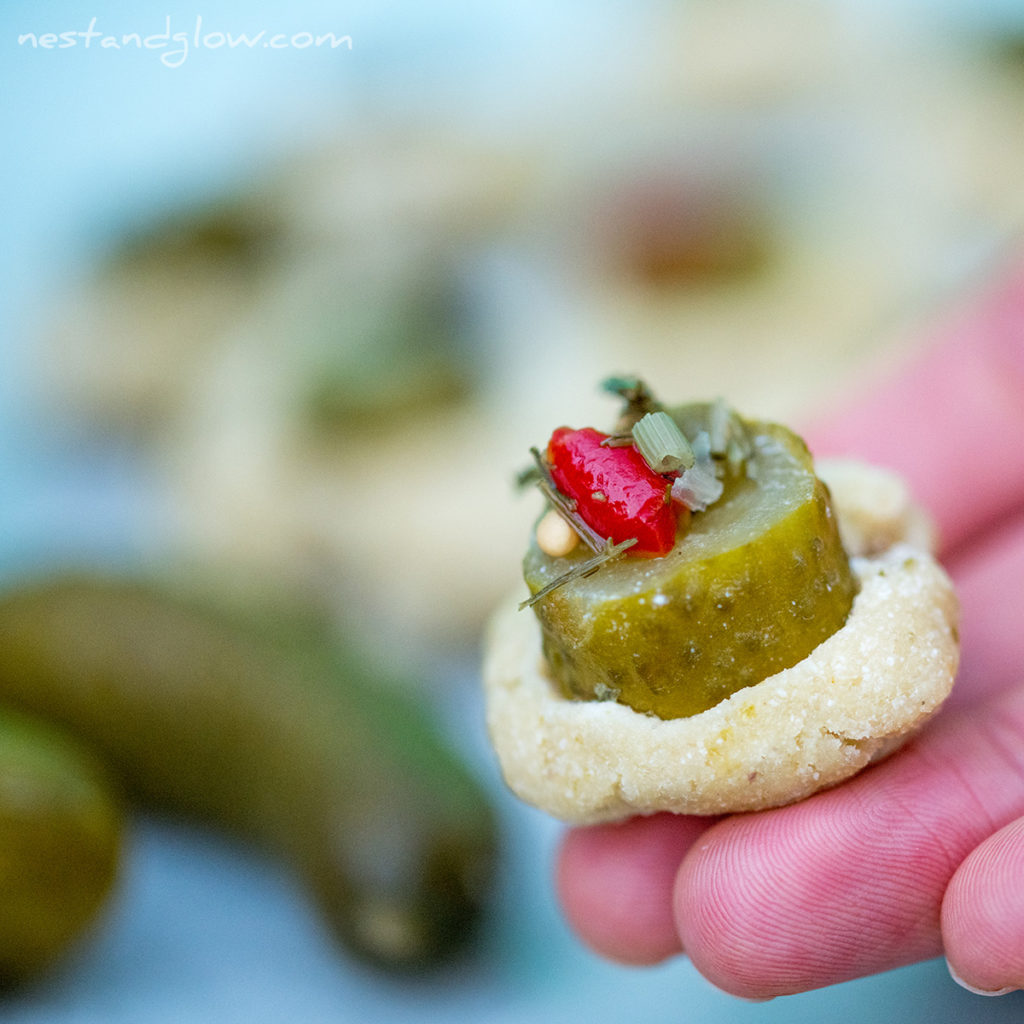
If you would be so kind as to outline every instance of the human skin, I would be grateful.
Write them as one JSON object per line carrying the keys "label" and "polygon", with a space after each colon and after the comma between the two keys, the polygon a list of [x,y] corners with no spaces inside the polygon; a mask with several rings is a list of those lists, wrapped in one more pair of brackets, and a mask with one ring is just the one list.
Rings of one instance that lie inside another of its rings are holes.
{"label": "human skin", "polygon": [[653,964],[683,951],[711,982],[731,994],[760,999],[822,987],[945,954],[957,979],[984,992],[1024,987],[1024,702],[1024,383],[1024,268],[1021,261],[992,287],[951,313],[912,359],[883,381],[804,432],[815,455],[852,455],[899,470],[940,528],[940,556],[956,582],[962,605],[962,663],[954,694],[932,722],[893,756],[844,784],[789,807],[716,819],[661,815],[569,831],[561,844],[556,871],[558,891],[568,920],[586,944],[610,959],[631,964]]}

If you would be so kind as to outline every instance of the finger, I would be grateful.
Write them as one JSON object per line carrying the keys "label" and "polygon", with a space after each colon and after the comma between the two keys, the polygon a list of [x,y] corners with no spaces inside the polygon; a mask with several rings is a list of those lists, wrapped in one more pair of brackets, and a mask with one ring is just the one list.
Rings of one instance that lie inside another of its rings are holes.
{"label": "finger", "polygon": [[661,814],[646,818],[635,818],[623,823],[571,830],[564,838],[560,852],[557,874],[558,891],[568,921],[587,945],[608,958],[631,964],[653,964],[681,951],[672,910],[672,893],[676,872],[685,852],[710,825],[711,820]]}
{"label": "finger", "polygon": [[943,893],[953,873],[974,847],[1024,811],[1024,696],[1018,692],[993,704],[988,714],[965,712],[940,719],[902,751],[842,786],[786,808],[728,819],[712,827],[682,862],[675,892],[677,924],[683,946],[696,967],[718,986],[737,995],[762,998],[808,990],[871,974],[940,954],[941,946],[939,919]]}
{"label": "finger", "polygon": [[962,652],[959,678],[949,701],[950,708],[977,701],[1024,680],[1024,631],[1021,627],[1021,609],[1024,605],[1024,513],[1004,526],[983,543],[973,545],[950,565],[962,608],[960,630]]}
{"label": "finger", "polygon": [[[559,887],[566,915],[585,942],[602,954],[629,963],[654,963],[679,950],[680,944],[674,925],[669,896],[675,871],[687,849],[711,822],[660,816],[619,825],[597,827],[570,832],[562,847],[559,866]],[[1018,627],[1024,576],[1024,516],[984,545],[973,549],[952,567],[963,605],[961,629],[963,652],[960,679],[949,703],[950,708],[969,703],[1019,681],[1024,663],[1024,632]]]}
{"label": "finger", "polygon": [[[559,866],[559,887],[568,920],[591,947],[612,959],[633,963],[653,963],[679,950],[669,899],[674,873],[685,852],[711,822],[660,816],[616,826],[603,826],[570,832],[562,847]],[[1020,596],[1024,583],[1024,517],[983,546],[974,549],[953,567],[963,606],[961,632],[963,647],[961,677],[950,701],[950,708],[974,701],[1020,680],[1024,657],[1024,632],[1019,627]]]}
{"label": "finger", "polygon": [[935,517],[945,549],[949,550],[1024,503],[1024,446],[1018,442],[1024,434],[1024,267],[1017,267],[992,290],[974,301],[935,341],[887,380],[876,383],[870,391],[811,425],[805,433],[815,455],[854,455],[896,469],[905,477],[915,495]]}
{"label": "finger", "polygon": [[1024,987],[1024,827],[1024,817],[1004,827],[976,848],[958,868],[948,887],[942,904],[941,923],[947,959],[954,977],[974,990],[993,994]]}

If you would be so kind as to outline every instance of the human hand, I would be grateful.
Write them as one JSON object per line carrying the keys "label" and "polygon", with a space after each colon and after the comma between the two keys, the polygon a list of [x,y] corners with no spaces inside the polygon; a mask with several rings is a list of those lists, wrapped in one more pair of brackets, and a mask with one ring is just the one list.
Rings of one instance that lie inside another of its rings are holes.
{"label": "human hand", "polygon": [[853,454],[900,471],[940,527],[941,556],[956,582],[962,605],[962,660],[958,683],[942,712],[896,754],[844,784],[789,807],[717,819],[663,815],[569,831],[560,850],[556,880],[566,915],[583,940],[603,955],[625,963],[651,964],[684,950],[699,971],[721,989],[750,998],[765,998],[809,990],[945,954],[955,976],[977,991],[1024,988],[1024,585],[1024,267],[1019,267],[890,380],[804,434],[816,455]]}

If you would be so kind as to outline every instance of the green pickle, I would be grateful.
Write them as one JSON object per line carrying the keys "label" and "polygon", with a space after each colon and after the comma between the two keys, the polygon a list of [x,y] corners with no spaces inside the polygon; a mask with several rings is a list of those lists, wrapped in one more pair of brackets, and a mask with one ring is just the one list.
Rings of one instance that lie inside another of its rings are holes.
{"label": "green pickle", "polygon": [[495,866],[498,827],[488,797],[414,694],[385,680],[339,645],[334,630],[315,613],[266,608],[212,607],[209,600],[140,581],[68,576],[22,586],[0,596],[0,699],[56,722],[89,744],[123,782],[127,795],[144,806],[218,826],[254,840],[293,866],[346,950],[380,968],[409,972],[440,966],[467,946],[481,917]]}
{"label": "green pickle", "polygon": [[[534,604],[542,630],[543,648],[553,677],[568,698],[616,701],[667,720],[704,712],[739,690],[797,663],[845,623],[857,590],[824,484],[816,478],[810,453],[800,437],[776,424],[740,420],[751,452],[738,472],[725,472],[722,496],[681,528],[673,551],[661,558],[624,557],[608,563],[592,575],[568,581]],[[524,577],[533,595],[590,554],[579,549],[564,558],[549,557],[533,542],[524,559]],[[692,405],[668,410],[689,438],[708,426],[710,405]]]}
{"label": "green pickle", "polygon": [[118,790],[96,759],[74,741],[48,725],[7,709],[0,710],[0,989],[7,989],[32,980],[59,960],[91,925],[106,903],[117,876],[122,846],[123,824]]}

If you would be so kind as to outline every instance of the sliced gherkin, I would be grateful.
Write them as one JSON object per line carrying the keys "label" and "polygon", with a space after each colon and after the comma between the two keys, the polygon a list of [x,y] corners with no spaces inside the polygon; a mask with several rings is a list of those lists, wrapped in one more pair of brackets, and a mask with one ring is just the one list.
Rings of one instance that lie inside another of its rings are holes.
{"label": "sliced gherkin", "polygon": [[[660,558],[620,558],[589,577],[569,581],[533,605],[542,629],[544,650],[554,679],[570,699],[611,699],[665,719],[693,715],[803,659],[846,622],[857,588],[838,534],[826,487],[815,477],[811,455],[800,438],[781,426],[732,418],[733,457],[723,464],[723,495],[706,510],[693,515],[670,553]],[[534,594],[587,555],[578,551],[560,559],[547,556],[533,543],[524,558],[524,576]],[[715,407],[697,404],[669,410],[689,438],[709,428]],[[742,461],[734,456],[738,446],[744,450]]]}

